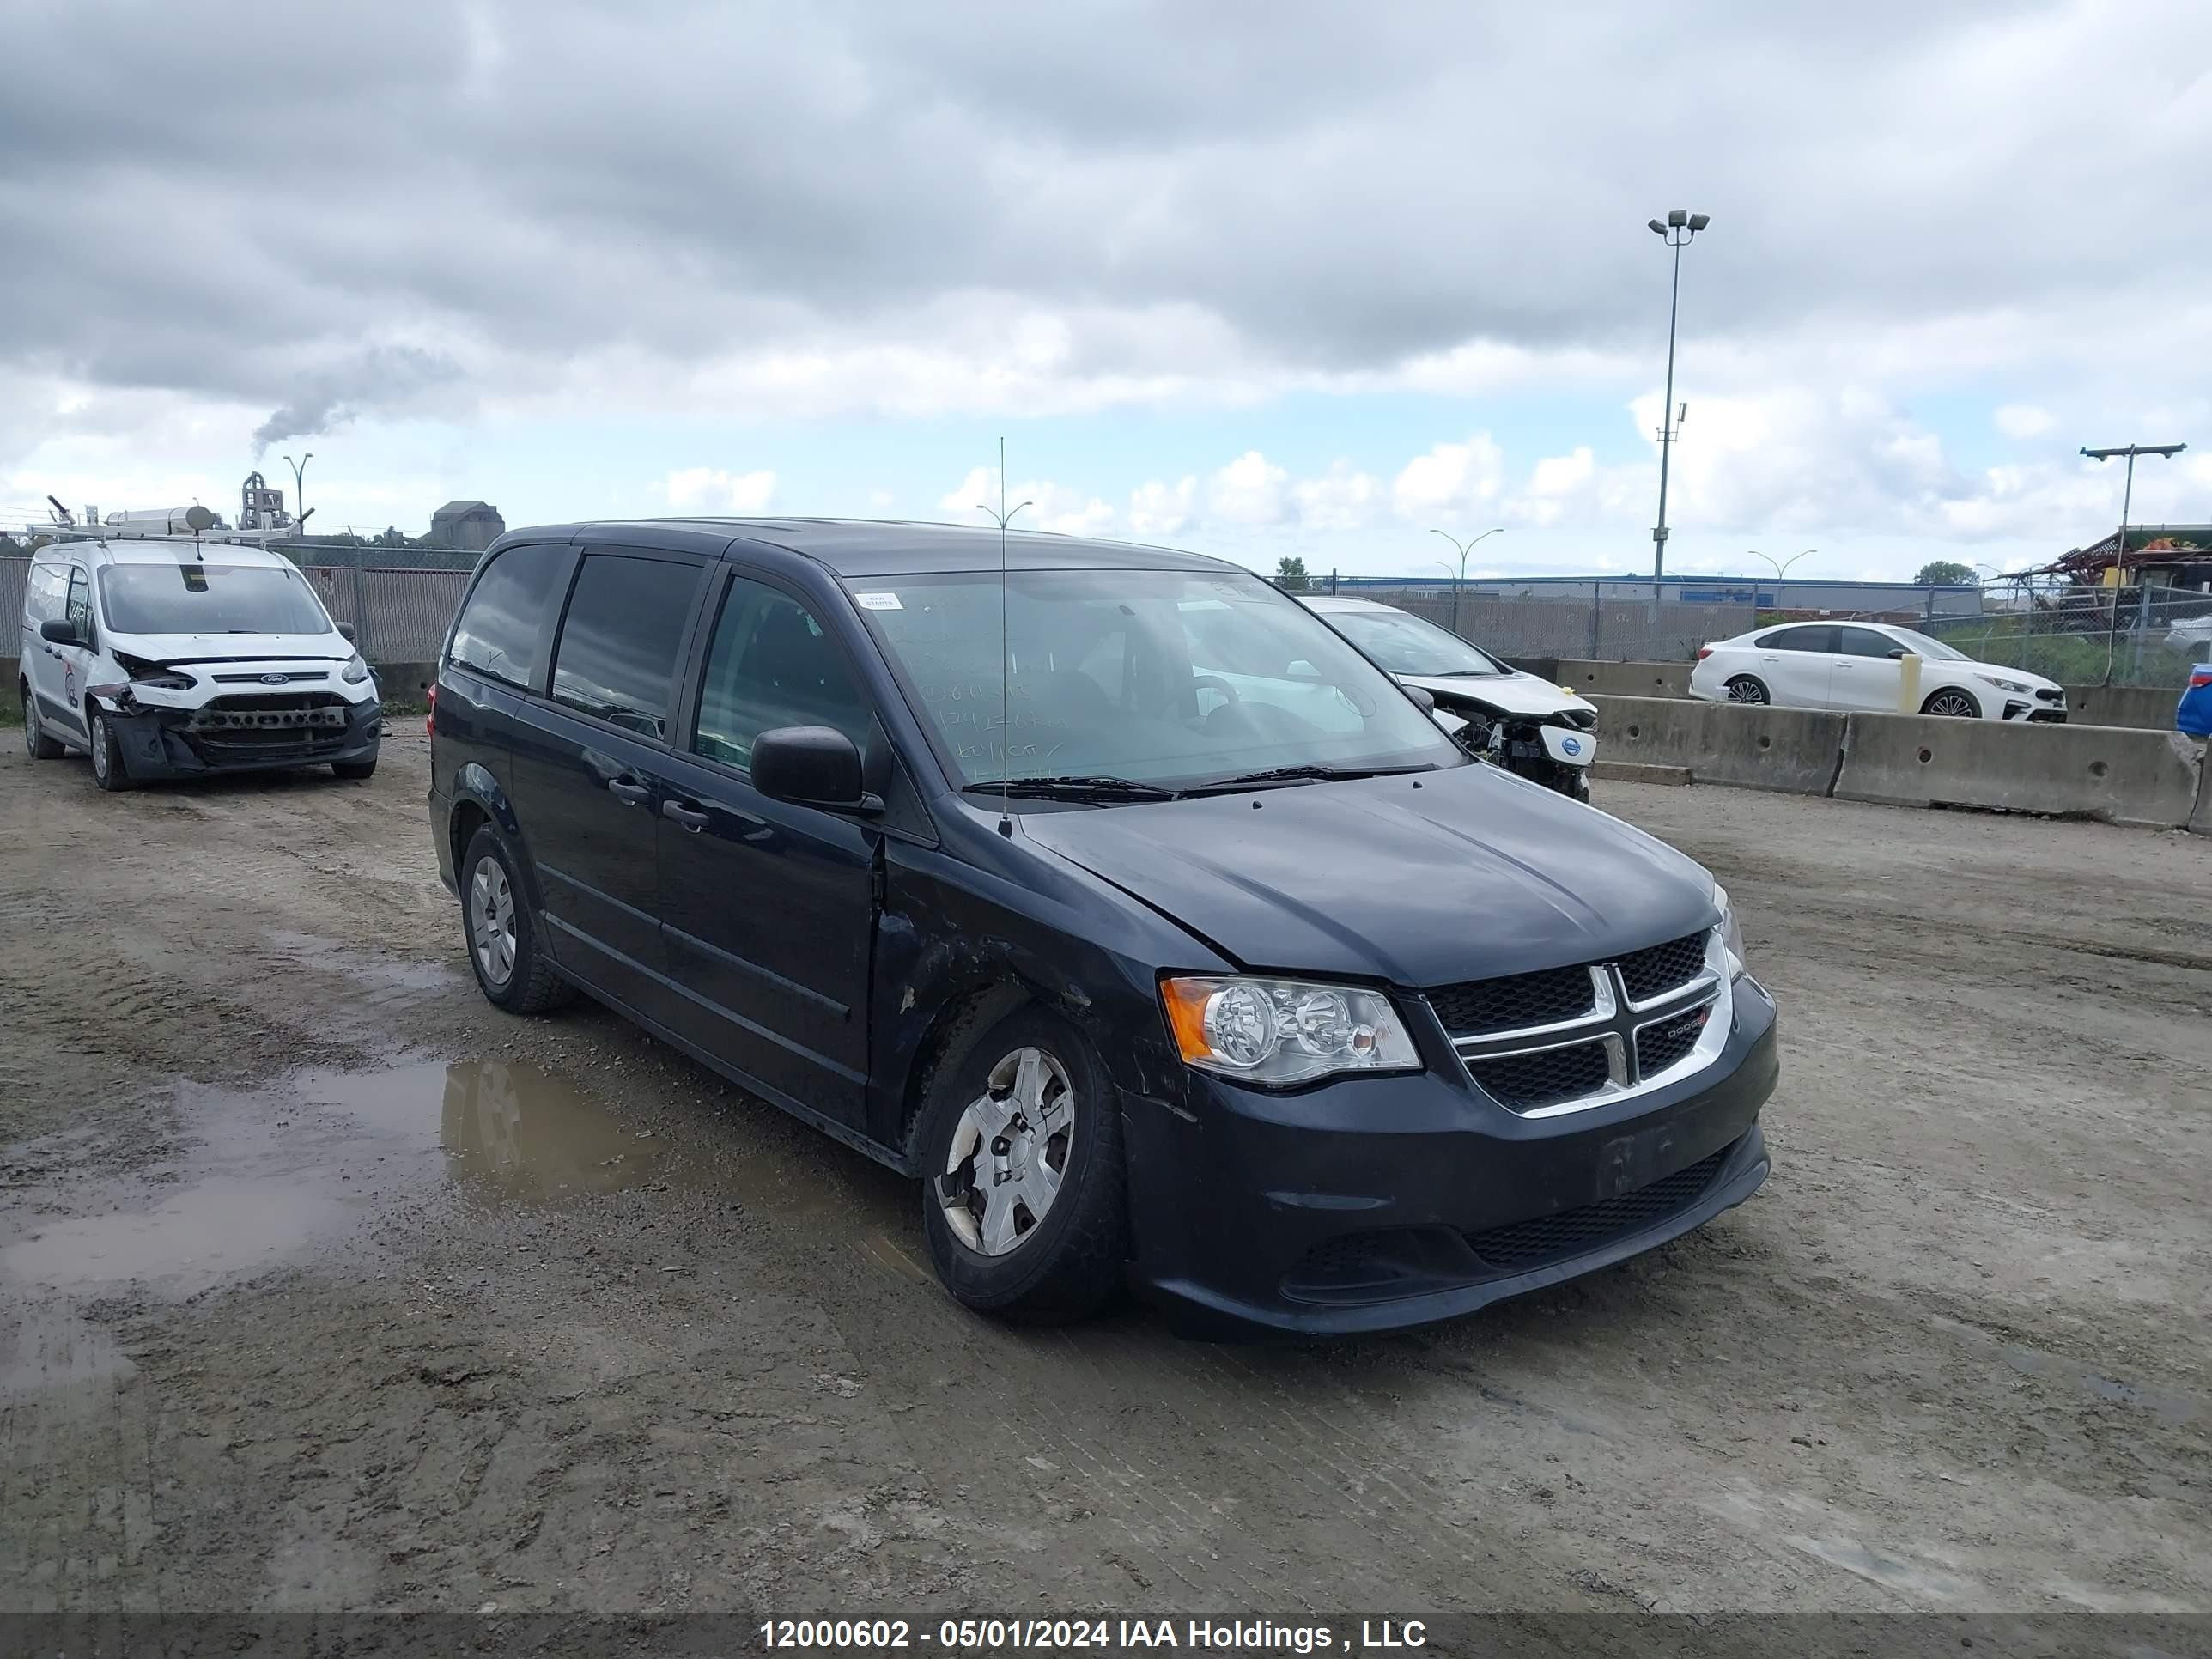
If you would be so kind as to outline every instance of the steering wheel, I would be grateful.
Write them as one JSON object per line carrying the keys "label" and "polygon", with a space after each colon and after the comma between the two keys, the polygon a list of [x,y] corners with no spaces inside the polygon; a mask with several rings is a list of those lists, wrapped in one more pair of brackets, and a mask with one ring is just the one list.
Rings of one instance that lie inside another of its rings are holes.
{"label": "steering wheel", "polygon": [[[1233,705],[1241,701],[1241,696],[1234,684],[1220,676],[1208,673],[1193,675],[1189,686],[1194,699],[1198,690],[1207,688],[1216,690],[1223,695],[1227,703]],[[1180,691],[1171,696],[1163,713],[1171,716],[1176,715],[1180,702]]]}

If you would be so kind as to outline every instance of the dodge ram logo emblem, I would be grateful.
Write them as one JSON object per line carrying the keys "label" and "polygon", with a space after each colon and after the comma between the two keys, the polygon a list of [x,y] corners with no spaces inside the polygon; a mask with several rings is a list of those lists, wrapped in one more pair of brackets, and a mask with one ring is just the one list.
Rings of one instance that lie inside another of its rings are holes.
{"label": "dodge ram logo emblem", "polygon": [[281,685],[289,683],[289,676],[283,673],[270,672],[263,674],[259,678],[262,684],[271,685]]}

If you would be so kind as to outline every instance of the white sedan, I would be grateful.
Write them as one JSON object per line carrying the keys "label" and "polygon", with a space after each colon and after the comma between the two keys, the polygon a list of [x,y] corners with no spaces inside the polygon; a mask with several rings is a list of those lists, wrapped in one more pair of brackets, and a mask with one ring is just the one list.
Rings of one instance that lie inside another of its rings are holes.
{"label": "white sedan", "polygon": [[1706,700],[1826,709],[1900,713],[1909,657],[1920,659],[1912,703],[1921,714],[2002,720],[2062,723],[2068,718],[2063,689],[2056,683],[2022,670],[1976,661],[1940,641],[1911,629],[1881,623],[1781,623],[1700,647],[1690,684],[1692,696]]}

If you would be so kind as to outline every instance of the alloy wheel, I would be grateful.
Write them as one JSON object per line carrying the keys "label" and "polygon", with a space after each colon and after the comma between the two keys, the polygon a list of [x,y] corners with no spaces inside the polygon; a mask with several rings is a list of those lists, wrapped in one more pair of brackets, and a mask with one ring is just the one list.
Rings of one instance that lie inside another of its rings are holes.
{"label": "alloy wheel", "polygon": [[497,859],[485,856],[477,865],[471,880],[469,913],[471,943],[479,969],[489,983],[504,988],[514,973],[517,949],[514,897],[507,874]]}
{"label": "alloy wheel", "polygon": [[1047,1050],[1026,1046],[1006,1054],[990,1069],[984,1091],[963,1109],[951,1140],[943,1178],[936,1186],[953,1234],[968,1248],[987,1256],[1006,1256],[1032,1237],[1059,1195],[1068,1169],[1077,1121],[1077,1098],[1065,1066]]}
{"label": "alloy wheel", "polygon": [[104,787],[108,781],[112,760],[109,746],[107,725],[105,716],[96,714],[92,718],[89,733],[93,769],[96,781]]}
{"label": "alloy wheel", "polygon": [[1770,700],[1766,689],[1760,682],[1748,677],[1741,677],[1728,683],[1727,689],[1729,701],[1746,704],[1765,705]]}
{"label": "alloy wheel", "polygon": [[1979,711],[1967,694],[1947,690],[1929,699],[1924,712],[1934,716],[1973,718],[1978,717]]}

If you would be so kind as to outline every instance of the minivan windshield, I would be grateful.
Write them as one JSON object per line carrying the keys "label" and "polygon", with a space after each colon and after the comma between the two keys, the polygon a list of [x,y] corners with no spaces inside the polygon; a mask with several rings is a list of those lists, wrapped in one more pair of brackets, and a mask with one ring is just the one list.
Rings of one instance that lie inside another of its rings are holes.
{"label": "minivan windshield", "polygon": [[[1011,572],[1002,583],[997,570],[852,580],[847,586],[922,715],[942,756],[969,787],[1022,780],[1064,780],[1091,799],[1136,799],[1267,773],[1318,777],[1460,765],[1465,758],[1444,733],[1390,681],[1301,605],[1247,573],[1123,568]],[[1113,793],[1115,784],[1155,787]]]}
{"label": "minivan windshield", "polygon": [[1328,620],[1384,668],[1395,674],[1459,678],[1498,677],[1510,672],[1500,662],[1435,623],[1398,610],[1332,611],[1323,613]]}
{"label": "minivan windshield", "polygon": [[332,631],[328,617],[303,576],[293,569],[265,566],[240,566],[181,561],[174,562],[118,564],[103,567],[98,574],[107,628],[121,634],[270,634],[318,635]]}

